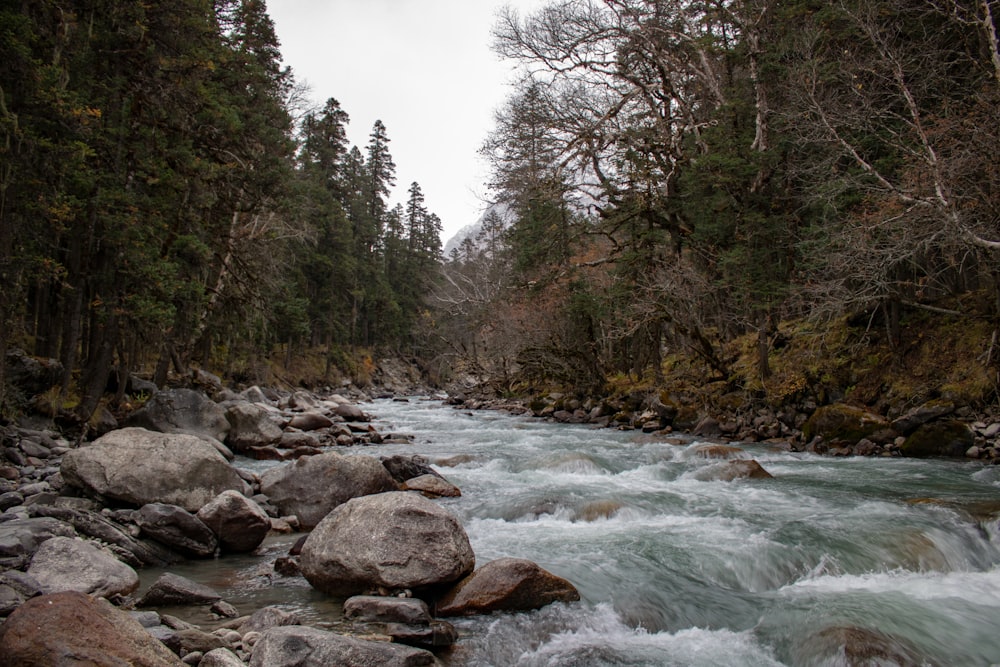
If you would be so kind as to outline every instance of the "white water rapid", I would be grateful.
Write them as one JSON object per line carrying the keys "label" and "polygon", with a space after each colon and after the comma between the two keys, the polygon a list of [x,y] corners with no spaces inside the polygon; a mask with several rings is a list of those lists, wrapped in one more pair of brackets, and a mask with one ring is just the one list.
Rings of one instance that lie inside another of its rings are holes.
{"label": "white water rapid", "polygon": [[528,558],[576,584],[583,601],[530,612],[454,621],[463,635],[459,646],[446,661],[448,665],[544,666],[894,665],[982,666],[1000,663],[1000,468],[961,461],[815,457],[750,444],[743,448],[775,478],[732,481],[703,481],[712,462],[695,455],[695,444],[679,445],[632,433],[553,424],[496,412],[467,413],[416,399],[409,402],[378,401],[365,407],[377,416],[380,431],[414,434],[414,444],[351,450],[356,455],[421,454],[464,492],[461,498],[440,501],[462,519],[480,564],[505,556]]}
{"label": "white water rapid", "polygon": [[[350,456],[422,455],[463,491],[462,497],[437,501],[455,513],[468,531],[479,565],[503,556],[527,558],[574,583],[582,595],[580,603],[552,605],[534,612],[452,620],[462,634],[458,645],[440,658],[447,667],[891,666],[983,667],[1000,664],[1000,467],[965,461],[821,457],[786,452],[760,444],[743,446],[774,478],[710,482],[716,462],[699,457],[696,443],[675,444],[636,433],[557,424],[495,412],[463,413],[431,399],[384,400],[365,405],[380,432],[413,434],[413,443],[336,449]],[[312,590],[303,578],[275,575],[271,562],[287,552],[297,535],[269,539],[263,553],[176,565],[168,569],[211,585],[244,613],[272,603],[298,612],[306,624],[336,626],[342,619],[341,602]],[[238,465],[260,471],[278,463],[240,459]],[[154,570],[142,574],[150,582],[159,573]]]}

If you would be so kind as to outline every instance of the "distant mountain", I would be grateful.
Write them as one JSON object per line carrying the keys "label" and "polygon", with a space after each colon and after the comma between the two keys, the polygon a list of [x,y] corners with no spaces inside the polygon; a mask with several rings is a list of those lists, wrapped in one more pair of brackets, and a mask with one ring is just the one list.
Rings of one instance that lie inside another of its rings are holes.
{"label": "distant mountain", "polygon": [[457,231],[445,244],[443,250],[443,256],[448,260],[453,249],[458,248],[466,238],[476,239],[482,230],[484,220],[490,213],[495,212],[509,225],[510,219],[508,214],[509,208],[507,204],[501,203],[491,205],[487,208],[476,222],[466,226]]}

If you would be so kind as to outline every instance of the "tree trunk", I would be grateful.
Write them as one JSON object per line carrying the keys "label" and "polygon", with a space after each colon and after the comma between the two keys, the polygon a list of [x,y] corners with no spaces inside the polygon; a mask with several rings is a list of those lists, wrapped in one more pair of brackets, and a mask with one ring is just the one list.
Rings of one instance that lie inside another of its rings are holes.
{"label": "tree trunk", "polygon": [[769,325],[770,319],[767,313],[763,310],[758,313],[757,361],[759,374],[762,381],[767,380],[771,375],[771,370],[769,364],[770,337],[769,330]]}
{"label": "tree trunk", "polygon": [[109,312],[107,323],[92,322],[92,335],[93,339],[87,364],[82,373],[79,387],[81,396],[76,411],[77,417],[83,422],[88,421],[96,410],[107,386],[119,333],[117,316]]}

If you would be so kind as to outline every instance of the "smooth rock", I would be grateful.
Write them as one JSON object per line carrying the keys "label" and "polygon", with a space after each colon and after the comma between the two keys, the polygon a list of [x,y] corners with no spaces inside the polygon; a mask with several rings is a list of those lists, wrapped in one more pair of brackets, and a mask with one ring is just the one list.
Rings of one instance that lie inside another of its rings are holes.
{"label": "smooth rock", "polygon": [[230,650],[226,648],[219,648],[207,652],[198,663],[199,667],[245,667],[245,663],[234,653]]}
{"label": "smooth rock", "polygon": [[212,588],[176,574],[168,573],[161,574],[157,579],[137,602],[137,606],[144,607],[179,605],[193,605],[208,604],[221,600],[221,595]]}
{"label": "smooth rock", "polygon": [[308,536],[302,548],[300,566],[305,577],[315,588],[334,595],[352,595],[380,589],[397,590],[441,587],[459,580],[474,569],[475,558],[465,531],[456,517],[439,505],[419,495],[405,492],[390,492],[351,499],[332,511]]}
{"label": "smooth rock", "polygon": [[436,614],[440,616],[452,616],[481,614],[496,611],[521,611],[541,608],[554,602],[571,602],[580,600],[579,592],[570,582],[547,571],[529,560],[513,558],[502,558],[488,563],[464,579],[443,597],[436,605]]}
{"label": "smooth rock", "polygon": [[693,476],[697,479],[703,481],[733,481],[737,479],[767,479],[773,477],[756,460],[749,459],[745,460],[732,460],[706,466],[696,471]]}
{"label": "smooth rock", "polygon": [[382,667],[420,667],[434,665],[436,661],[432,653],[419,649],[386,642],[367,641],[348,637],[305,626],[286,626],[271,629],[264,632],[254,646],[250,663],[251,667]]}
{"label": "smooth rock", "polygon": [[261,544],[270,530],[271,522],[264,510],[252,500],[235,491],[228,490],[213,499],[198,511],[197,516],[217,537],[219,544],[223,551],[233,553],[251,552]]}
{"label": "smooth rock", "polygon": [[140,506],[156,502],[178,505],[191,512],[195,512],[224,490],[243,490],[243,482],[238,473],[212,445],[196,436],[181,434],[163,434],[139,428],[125,428],[106,434],[88,446],[68,451],[62,459],[61,472],[67,483],[86,492]]}
{"label": "smooth rock", "polygon": [[268,629],[276,627],[296,625],[301,621],[295,613],[286,611],[274,606],[257,609],[240,627],[239,631],[245,635],[251,632],[263,632]]}
{"label": "smooth rock", "polygon": [[331,452],[324,454],[298,459],[293,463],[269,470],[261,476],[261,492],[269,497],[271,502],[283,515],[295,514],[303,527],[308,528],[315,526],[333,509],[351,498],[397,490],[398,486],[380,462],[372,457],[362,455],[344,456]]}
{"label": "smooth rock", "polygon": [[426,497],[430,498],[445,497],[460,497],[461,493],[460,489],[438,475],[422,475],[405,481],[401,486],[402,490],[420,492]]}
{"label": "smooth rock", "polygon": [[353,621],[372,622],[399,623],[411,625],[427,625],[433,620],[427,603],[420,599],[362,595],[351,597],[345,601],[343,609],[346,618]]}
{"label": "smooth rock", "polygon": [[67,537],[74,537],[78,534],[72,525],[54,518],[44,517],[20,519],[0,523],[0,558],[17,557],[30,558],[44,541],[56,536]]}
{"label": "smooth rock", "polygon": [[138,427],[162,433],[179,433],[210,437],[223,442],[230,427],[224,409],[202,393],[191,389],[170,389],[157,392],[138,410],[131,414],[124,424],[128,427]]}
{"label": "smooth rock", "polygon": [[[105,600],[94,598],[79,592],[63,592],[32,598],[17,609],[0,628],[0,653],[5,667],[64,667],[88,665],[114,667],[177,667],[183,664],[178,657],[154,637],[126,612],[117,609]],[[40,632],[40,627],[50,630]]]}
{"label": "smooth rock", "polygon": [[329,417],[317,412],[307,412],[293,416],[289,422],[288,427],[294,428],[303,431],[310,431],[325,428],[332,426],[334,422]]}
{"label": "smooth rock", "polygon": [[239,402],[229,405],[225,413],[231,427],[225,441],[234,451],[243,451],[253,447],[263,447],[274,444],[280,441],[282,437],[282,430],[272,419],[272,413],[260,405],[247,402]]}
{"label": "smooth rock", "polygon": [[149,503],[141,507],[135,516],[136,522],[143,532],[151,538],[176,550],[190,557],[200,558],[213,556],[218,546],[218,542],[212,530],[197,517],[181,507],[162,503]]}
{"label": "smooth rock", "polygon": [[34,555],[27,573],[39,582],[46,593],[74,591],[101,597],[130,594],[138,588],[139,582],[137,573],[106,550],[82,539],[66,537],[54,537],[42,543]]}

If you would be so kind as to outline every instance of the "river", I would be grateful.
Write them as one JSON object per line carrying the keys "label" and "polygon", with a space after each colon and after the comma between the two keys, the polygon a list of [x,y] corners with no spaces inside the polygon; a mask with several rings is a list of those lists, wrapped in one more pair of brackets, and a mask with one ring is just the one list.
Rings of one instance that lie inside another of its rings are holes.
{"label": "river", "polygon": [[[819,457],[761,445],[742,445],[774,478],[711,482],[710,467],[721,463],[698,457],[694,440],[677,444],[637,433],[550,423],[500,412],[464,412],[416,398],[407,402],[380,400],[363,407],[377,416],[379,431],[413,434],[413,443],[342,450],[350,455],[422,454],[463,491],[463,497],[439,501],[462,520],[480,564],[505,556],[526,558],[571,581],[581,592],[582,602],[523,613],[454,620],[461,634],[460,646],[442,661],[451,666],[660,666],[896,664],[900,662],[956,667],[1000,664],[1000,469],[964,461]],[[293,607],[315,622],[337,622],[336,605],[300,580],[279,582],[252,563],[241,561],[236,574],[215,582],[228,597],[259,605],[271,601]],[[860,647],[848,655],[838,648],[846,637]],[[271,542],[269,556],[286,548],[288,539]],[[274,464],[244,461],[250,467]]]}

